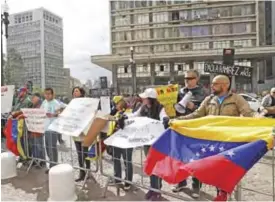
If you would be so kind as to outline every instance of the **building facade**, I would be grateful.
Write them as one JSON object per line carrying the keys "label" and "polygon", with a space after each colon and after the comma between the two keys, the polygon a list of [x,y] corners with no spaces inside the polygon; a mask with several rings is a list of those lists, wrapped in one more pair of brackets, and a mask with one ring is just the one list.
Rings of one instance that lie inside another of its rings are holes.
{"label": "building facade", "polygon": [[[233,77],[233,88],[240,90],[253,91],[257,91],[258,85],[258,81],[262,80],[267,82],[271,80],[271,85],[275,85],[275,63],[272,59],[275,55],[274,41],[268,41],[266,33],[272,32],[274,36],[274,2],[269,4],[259,1],[162,1],[110,1],[110,12],[111,54],[108,55],[92,56],[90,61],[112,71],[114,87],[118,93],[130,93],[142,91],[146,86],[166,84],[172,80],[182,84],[184,83],[183,75],[186,70],[195,69],[201,74],[201,82],[208,87],[213,76],[204,71],[204,62],[212,62],[221,63],[223,48],[235,48],[235,64],[253,67],[253,73],[252,78],[246,79],[239,77]],[[130,65],[131,49],[133,50],[133,56],[134,64]],[[264,11],[270,8],[269,16]],[[267,19],[271,20],[270,26]]]}
{"label": "building facade", "polygon": [[[69,69],[64,69],[63,50],[63,23],[62,18],[43,8],[39,8],[37,9],[23,12],[10,15],[9,36],[7,43],[7,48],[8,58],[10,58],[10,62],[12,65],[15,56],[20,59],[22,66],[18,67],[9,66],[10,70],[10,74],[14,75],[13,79],[9,82],[10,84],[23,85],[22,81],[31,80],[36,87],[44,89],[46,87],[53,87],[57,95],[67,95],[68,91],[70,71]],[[12,72],[21,72],[16,74]]]}

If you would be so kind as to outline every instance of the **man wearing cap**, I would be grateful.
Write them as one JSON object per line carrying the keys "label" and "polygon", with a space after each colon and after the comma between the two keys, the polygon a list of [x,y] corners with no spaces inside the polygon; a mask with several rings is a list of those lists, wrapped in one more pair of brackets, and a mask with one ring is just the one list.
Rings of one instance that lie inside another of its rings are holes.
{"label": "man wearing cap", "polygon": [[266,116],[271,118],[275,118],[275,109],[273,113],[273,108],[275,108],[275,87],[273,87],[272,89],[271,87],[270,94],[266,95],[263,99],[261,105],[263,106],[260,108],[268,110],[267,111],[267,115]]}
{"label": "man wearing cap", "polygon": [[[174,106],[176,111],[177,116],[184,116],[190,114],[196,110],[204,99],[205,99],[206,95],[202,87],[198,85],[199,79],[199,74],[196,70],[191,70],[185,72],[185,76],[184,78],[185,82],[185,86],[181,91],[179,94],[179,102]],[[199,195],[198,194],[201,184],[196,178],[192,178],[193,183],[192,184],[193,193],[192,194],[193,197],[198,197]],[[179,192],[183,190],[187,185],[187,181],[185,180],[176,185],[172,190],[174,193]]]}
{"label": "man wearing cap", "polygon": [[22,108],[30,108],[32,107],[32,103],[31,100],[27,94],[28,91],[27,88],[23,87],[19,89],[19,90],[18,98],[13,108],[9,118],[16,118],[17,116],[22,114],[23,113],[19,110]]}

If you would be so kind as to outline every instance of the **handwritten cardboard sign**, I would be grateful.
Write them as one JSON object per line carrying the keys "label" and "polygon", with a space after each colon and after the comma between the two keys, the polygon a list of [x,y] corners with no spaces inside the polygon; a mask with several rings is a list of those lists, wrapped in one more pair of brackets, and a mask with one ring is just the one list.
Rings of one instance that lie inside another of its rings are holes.
{"label": "handwritten cardboard sign", "polygon": [[164,106],[166,112],[169,117],[175,117],[176,115],[175,108],[174,110],[174,105],[177,101],[178,93],[178,86],[177,84],[175,85],[171,85],[156,87],[157,94],[158,94],[157,98],[160,103]]}
{"label": "handwritten cardboard sign", "polygon": [[25,120],[28,130],[29,131],[39,133],[44,133],[45,131],[45,127],[46,113],[44,109],[33,109],[23,108],[25,109],[21,109],[25,117],[26,117]]}
{"label": "handwritten cardboard sign", "polygon": [[99,100],[100,99],[90,98],[74,98],[56,120],[54,120],[51,124],[48,129],[52,130],[65,135],[77,137],[78,136],[85,130],[90,123],[93,118],[94,118],[98,108]]}
{"label": "handwritten cardboard sign", "polygon": [[150,145],[154,143],[163,133],[165,130],[163,125],[162,122],[145,117],[135,117],[133,118],[127,119],[125,123],[125,127],[123,130],[121,129],[116,132],[111,136],[104,141],[105,144],[111,146],[122,148],[131,148],[140,147],[146,145]]}
{"label": "handwritten cardboard sign", "polygon": [[1,86],[1,114],[3,114],[11,112],[12,108],[13,97],[14,95],[14,90],[15,86],[13,85],[9,85],[7,86]]}

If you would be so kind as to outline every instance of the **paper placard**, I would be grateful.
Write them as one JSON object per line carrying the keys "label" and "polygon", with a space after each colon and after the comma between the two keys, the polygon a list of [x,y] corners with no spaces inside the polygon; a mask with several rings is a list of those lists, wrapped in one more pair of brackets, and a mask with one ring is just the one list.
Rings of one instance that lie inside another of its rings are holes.
{"label": "paper placard", "polygon": [[1,86],[1,114],[10,113],[12,109],[12,105],[14,93],[14,90],[15,86],[13,85],[10,85],[6,86]]}
{"label": "paper placard", "polygon": [[100,99],[90,98],[74,98],[56,120],[53,121],[49,127],[48,130],[52,130],[65,135],[77,137],[78,136],[84,131],[91,121],[94,118],[98,108],[99,100]]}
{"label": "paper placard", "polygon": [[46,113],[44,109],[33,109],[23,108],[25,109],[21,109],[25,117],[25,121],[28,129],[28,131],[39,133],[44,133],[45,131],[45,127]]}
{"label": "paper placard", "polygon": [[106,114],[110,114],[111,113],[110,98],[109,96],[102,96],[100,97],[101,109],[102,113]]}
{"label": "paper placard", "polygon": [[152,144],[162,135],[165,130],[163,125],[161,121],[156,120],[145,117],[134,117],[136,118],[131,118],[125,121],[125,127],[123,130],[121,129],[116,132],[111,136],[104,141],[105,144],[111,146],[122,148],[132,148],[139,147]]}

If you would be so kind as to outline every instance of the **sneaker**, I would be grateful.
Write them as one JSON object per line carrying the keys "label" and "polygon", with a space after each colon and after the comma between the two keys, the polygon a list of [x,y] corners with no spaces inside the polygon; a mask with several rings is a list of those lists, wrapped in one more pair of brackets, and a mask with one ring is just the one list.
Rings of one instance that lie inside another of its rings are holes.
{"label": "sneaker", "polygon": [[145,199],[148,200],[151,198],[154,192],[151,190],[149,190],[145,195]]}
{"label": "sneaker", "polygon": [[151,201],[160,201],[161,197],[161,194],[156,192],[154,192],[151,197],[150,200]]}
{"label": "sneaker", "polygon": [[227,201],[227,197],[228,197],[226,192],[222,191],[219,191],[217,197],[216,195],[216,199],[215,197],[213,201]]}
{"label": "sneaker", "polygon": [[129,191],[131,189],[131,185],[129,184],[125,184],[124,186],[124,190],[127,191]]}
{"label": "sneaker", "polygon": [[200,189],[198,188],[193,188],[192,191],[194,192],[191,193],[191,197],[195,198],[199,198],[200,194]]}
{"label": "sneaker", "polygon": [[175,186],[172,190],[172,192],[177,193],[182,191],[187,185],[187,181],[184,181],[180,183]]}

